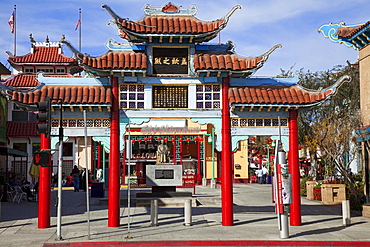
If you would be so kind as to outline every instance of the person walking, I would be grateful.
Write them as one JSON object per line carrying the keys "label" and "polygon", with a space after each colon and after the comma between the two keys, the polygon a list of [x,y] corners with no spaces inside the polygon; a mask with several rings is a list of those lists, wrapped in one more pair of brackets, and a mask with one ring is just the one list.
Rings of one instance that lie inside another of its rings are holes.
{"label": "person walking", "polygon": [[73,169],[72,170],[71,175],[73,180],[74,188],[74,192],[79,192],[80,180],[79,174],[80,172],[77,166],[75,165]]}
{"label": "person walking", "polygon": [[262,168],[262,183],[267,184],[268,169],[264,166]]}
{"label": "person walking", "polygon": [[263,172],[261,168],[259,168],[256,172],[257,177],[258,181],[259,184],[263,184],[262,183]]}

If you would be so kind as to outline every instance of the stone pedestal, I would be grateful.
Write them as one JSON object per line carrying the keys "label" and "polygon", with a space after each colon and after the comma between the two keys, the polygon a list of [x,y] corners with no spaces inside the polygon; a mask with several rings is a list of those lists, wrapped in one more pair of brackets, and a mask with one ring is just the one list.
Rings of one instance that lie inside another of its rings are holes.
{"label": "stone pedestal", "polygon": [[341,204],[343,200],[346,200],[346,189],[345,184],[322,184],[321,187],[322,202],[325,204]]}
{"label": "stone pedestal", "polygon": [[316,185],[316,181],[307,181],[306,183],[307,199],[312,200],[314,200],[314,194],[313,189]]}

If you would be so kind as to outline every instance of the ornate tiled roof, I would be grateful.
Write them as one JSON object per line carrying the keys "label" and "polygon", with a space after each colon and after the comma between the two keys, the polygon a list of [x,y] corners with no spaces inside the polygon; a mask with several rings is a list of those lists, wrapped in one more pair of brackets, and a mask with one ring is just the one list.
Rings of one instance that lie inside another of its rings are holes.
{"label": "ornate tiled roof", "polygon": [[[196,42],[203,42],[208,41],[214,38],[218,32],[222,30],[226,26],[230,16],[231,16],[236,9],[241,9],[240,5],[236,6],[226,14],[224,18],[209,22],[201,21],[195,17],[196,9],[194,5],[189,9],[181,9],[169,2],[167,5],[161,8],[150,8],[148,4],[144,8],[146,15],[144,18],[136,22],[130,20],[126,18],[122,18],[112,11],[109,6],[105,5],[101,6],[104,8],[112,15],[113,19],[112,23],[118,28],[118,32],[121,37],[132,42],[142,42],[146,41],[151,42],[162,42],[163,38],[172,36],[171,41],[169,42],[187,42],[191,43]],[[185,36],[186,40],[182,40]]]}
{"label": "ornate tiled roof", "polygon": [[[10,78],[5,82],[5,86],[10,87],[34,87],[38,85],[39,85],[39,81],[37,79],[37,75],[35,74],[19,74],[15,76]],[[45,77],[50,77],[48,76],[57,77],[73,77],[72,75],[68,74],[61,75],[55,74],[44,74]]]}
{"label": "ornate tiled roof", "polygon": [[352,25],[347,26],[343,23],[334,24],[330,23],[321,26],[318,31],[323,33],[322,34],[326,37],[330,39],[331,41],[345,44],[347,46],[352,47],[356,49],[361,49],[366,46],[370,43],[370,21],[367,22],[362,24]]}
{"label": "ornate tiled roof", "polygon": [[6,125],[6,136],[9,137],[36,137],[40,135],[37,133],[37,129],[36,127],[38,123],[36,122],[7,122]]}
{"label": "ornate tiled roof", "polygon": [[327,96],[334,92],[330,90],[318,92],[314,92],[306,90],[296,86],[284,87],[258,87],[235,87],[229,88],[229,98],[230,104],[254,104],[258,105],[265,104],[288,105],[307,105],[317,103],[327,98]]}
{"label": "ornate tiled roof", "polygon": [[344,38],[350,38],[360,31],[364,28],[370,25],[370,21],[367,22],[359,26],[353,26],[338,28],[337,35]]}
{"label": "ornate tiled roof", "polygon": [[63,104],[111,104],[111,100],[112,94],[110,87],[100,86],[44,86],[40,89],[36,90],[32,92],[25,93],[13,91],[12,94],[12,100],[17,101],[24,104],[32,105],[45,100],[45,97],[58,98],[63,99]]}
{"label": "ornate tiled roof", "polygon": [[55,64],[68,65],[74,62],[75,60],[60,53],[60,47],[51,47],[33,46],[31,53],[27,54],[28,55],[21,56],[9,57],[8,60],[10,63],[19,65],[26,64]]}
{"label": "ornate tiled roof", "polygon": [[221,55],[213,54],[195,54],[194,59],[194,70],[203,69],[216,69],[220,70],[223,69],[235,71],[245,70],[252,69],[257,67],[258,63],[264,59],[263,57],[249,58],[242,58],[235,54],[225,54]]}
{"label": "ornate tiled roof", "polygon": [[338,79],[335,84],[328,88],[323,90],[309,90],[297,85],[287,86],[247,86],[233,87],[229,88],[228,95],[230,104],[235,106],[238,105],[242,107],[248,106],[252,107],[262,107],[266,106],[271,107],[279,107],[310,107],[319,104],[323,102],[335,94],[340,86],[346,81],[348,82],[352,79],[346,75]]}
{"label": "ornate tiled roof", "polygon": [[108,52],[103,55],[98,57],[83,56],[82,63],[87,66],[99,69],[120,69],[143,70],[147,70],[147,57],[144,53],[126,52]]}

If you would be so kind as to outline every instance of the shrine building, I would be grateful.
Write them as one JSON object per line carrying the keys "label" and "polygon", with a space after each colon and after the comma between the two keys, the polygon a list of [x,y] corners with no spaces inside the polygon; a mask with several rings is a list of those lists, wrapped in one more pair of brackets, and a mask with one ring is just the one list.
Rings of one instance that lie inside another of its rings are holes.
{"label": "shrine building", "polygon": [[[275,50],[282,46],[278,44],[253,57],[243,57],[238,55],[232,42],[220,43],[210,43],[227,25],[234,12],[242,8],[238,4],[218,19],[211,21],[202,21],[195,16],[197,9],[193,4],[188,10],[169,3],[161,8],[144,7],[145,18],[135,21],[121,17],[107,5],[102,6],[113,19],[109,22],[117,31],[120,41],[109,40],[106,44],[107,52],[99,56],[91,56],[78,51],[64,36],[59,42],[35,42],[31,36],[31,53],[23,56],[9,56],[9,61],[18,74],[6,81],[4,91],[9,99],[13,112],[20,108],[36,111],[35,104],[48,96],[62,101],[53,101],[51,149],[58,143],[57,131],[61,124],[64,129],[64,141],[67,145],[63,153],[63,171],[69,173],[74,164],[83,169],[87,158],[92,171],[99,167],[104,168],[104,179],[108,180],[111,197],[119,197],[117,190],[119,184],[128,184],[128,174],[132,185],[145,186],[146,166],[156,163],[155,151],[158,144],[163,140],[170,150],[170,163],[183,166],[183,187],[192,184],[214,185],[222,180],[223,173],[231,174],[232,182],[245,183],[250,181],[250,169],[270,164],[271,157],[257,157],[265,161],[255,161],[255,156],[247,151],[259,137],[264,137],[266,148],[273,150],[273,141],[281,139],[285,150],[290,152],[289,157],[294,176],[298,175],[298,144],[296,123],[298,110],[307,110],[322,103],[336,93],[337,89],[346,78],[342,78],[332,87],[318,91],[306,89],[298,85],[298,78],[257,78],[252,75],[263,66]],[[18,121],[15,113],[7,124],[9,129],[18,128],[10,138],[11,143],[25,143],[29,146],[40,144],[35,130],[36,120],[27,112],[27,121]],[[88,148],[84,146],[83,110],[87,110]],[[63,44],[73,52],[73,58],[64,56],[61,50]],[[118,226],[114,215],[112,220],[109,226]],[[28,131],[29,136],[22,134],[31,124],[33,129]],[[53,164],[58,161],[56,152],[53,156]],[[89,149],[87,157],[84,153],[85,147]],[[59,118],[61,109],[63,117],[61,123]],[[299,185],[292,193],[299,193]],[[31,157],[34,150],[27,148]],[[230,167],[223,166],[230,161]]]}

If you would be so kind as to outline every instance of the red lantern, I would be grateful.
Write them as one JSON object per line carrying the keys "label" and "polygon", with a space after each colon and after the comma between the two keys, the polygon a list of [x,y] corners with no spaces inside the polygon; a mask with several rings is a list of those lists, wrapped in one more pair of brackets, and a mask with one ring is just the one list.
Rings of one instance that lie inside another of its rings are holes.
{"label": "red lantern", "polygon": [[160,141],[162,139],[159,137],[157,137],[157,141]]}
{"label": "red lantern", "polygon": [[138,139],[138,142],[141,143],[142,141],[142,139]]}
{"label": "red lantern", "polygon": [[175,138],[172,138],[171,141],[174,142],[175,142]]}
{"label": "red lantern", "polygon": [[250,137],[250,140],[253,142],[257,141],[256,140],[256,138],[254,137]]}
{"label": "red lantern", "polygon": [[198,137],[198,141],[202,142],[203,140],[203,138],[202,137]]}
{"label": "red lantern", "polygon": [[183,139],[181,138],[180,137],[179,142],[183,142]]}
{"label": "red lantern", "polygon": [[148,138],[145,137],[144,140],[145,142],[148,141]]}
{"label": "red lantern", "polygon": [[164,141],[167,142],[168,140],[168,138],[164,138]]}
{"label": "red lantern", "polygon": [[188,138],[185,140],[189,143],[191,139],[189,138]]}
{"label": "red lantern", "polygon": [[137,141],[133,139],[132,142],[133,143],[135,143]]}
{"label": "red lantern", "polygon": [[194,141],[197,142],[198,141],[198,137],[194,137]]}

